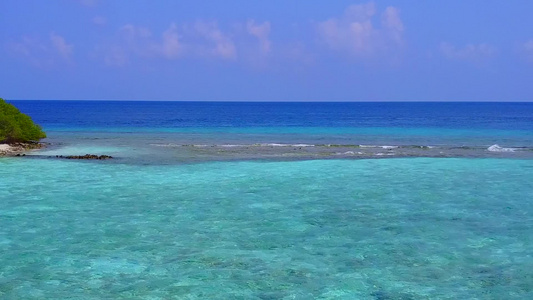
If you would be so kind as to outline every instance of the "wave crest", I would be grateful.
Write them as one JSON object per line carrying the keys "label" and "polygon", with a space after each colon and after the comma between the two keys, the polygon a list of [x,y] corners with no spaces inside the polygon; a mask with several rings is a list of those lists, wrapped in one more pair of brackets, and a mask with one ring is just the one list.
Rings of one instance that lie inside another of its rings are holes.
{"label": "wave crest", "polygon": [[502,147],[497,144],[495,144],[487,148],[488,151],[493,152],[513,152],[517,149],[513,148],[508,148]]}

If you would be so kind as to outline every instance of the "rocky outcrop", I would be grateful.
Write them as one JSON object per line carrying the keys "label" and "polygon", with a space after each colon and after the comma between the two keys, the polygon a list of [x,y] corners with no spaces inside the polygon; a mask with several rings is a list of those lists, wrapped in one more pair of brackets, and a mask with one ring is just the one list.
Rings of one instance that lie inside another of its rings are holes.
{"label": "rocky outcrop", "polygon": [[[15,156],[17,157],[26,156],[25,151],[29,150],[38,149],[42,148],[46,146],[44,143],[30,142],[26,143],[18,143],[4,144],[0,144],[0,156]],[[82,160],[104,160],[111,159],[114,157],[107,155],[84,154],[86,155],[63,155],[47,156],[50,158],[73,159]]]}
{"label": "rocky outcrop", "polygon": [[111,159],[114,157],[107,155],[98,155],[90,154],[86,154],[81,156],[71,155],[65,156],[61,155],[57,155],[54,157],[58,158],[69,159],[88,160],[102,160]]}
{"label": "rocky outcrop", "polygon": [[27,151],[28,150],[39,149],[45,147],[46,145],[42,143],[34,142],[18,142],[16,143],[4,144],[0,144],[0,156],[24,156],[23,152]]}

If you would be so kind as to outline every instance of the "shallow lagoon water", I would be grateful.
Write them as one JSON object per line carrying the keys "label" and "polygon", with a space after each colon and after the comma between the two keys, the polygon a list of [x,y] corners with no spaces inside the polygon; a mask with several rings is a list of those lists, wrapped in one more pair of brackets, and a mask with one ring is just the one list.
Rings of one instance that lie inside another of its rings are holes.
{"label": "shallow lagoon water", "polygon": [[405,158],[376,160],[323,160],[280,162],[214,162],[166,165],[139,165],[40,159],[6,158],[0,160],[0,266],[0,298],[11,299],[173,299],[533,299],[533,209],[532,196],[533,160],[512,159]]}
{"label": "shallow lagoon water", "polygon": [[[211,103],[40,101],[16,101],[17,106],[44,127],[48,134],[46,149],[29,152],[26,157],[0,158],[0,299],[456,299],[533,299],[533,186],[533,105],[529,103]],[[115,157],[105,161],[76,161],[57,159],[55,155],[83,155],[88,153]]]}

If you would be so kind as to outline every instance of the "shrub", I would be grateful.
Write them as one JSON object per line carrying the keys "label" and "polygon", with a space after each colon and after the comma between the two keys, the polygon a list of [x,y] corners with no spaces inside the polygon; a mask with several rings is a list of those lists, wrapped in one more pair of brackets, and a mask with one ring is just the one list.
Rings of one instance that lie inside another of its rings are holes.
{"label": "shrub", "polygon": [[7,103],[4,99],[0,98],[0,143],[9,143],[22,142],[37,141],[46,137],[46,134],[44,133],[39,125],[34,124],[30,117],[20,112],[16,107],[11,104]]}

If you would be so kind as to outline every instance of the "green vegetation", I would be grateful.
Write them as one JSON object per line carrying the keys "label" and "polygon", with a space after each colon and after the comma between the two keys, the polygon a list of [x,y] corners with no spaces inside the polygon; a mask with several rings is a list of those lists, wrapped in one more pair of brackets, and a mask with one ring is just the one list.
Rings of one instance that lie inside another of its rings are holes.
{"label": "green vegetation", "polygon": [[37,141],[46,137],[46,134],[44,133],[39,125],[34,124],[30,117],[22,113],[14,106],[7,103],[4,99],[0,98],[0,143],[9,143],[24,142]]}

